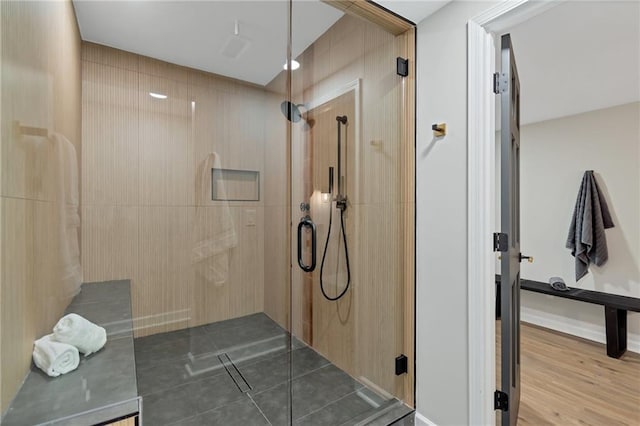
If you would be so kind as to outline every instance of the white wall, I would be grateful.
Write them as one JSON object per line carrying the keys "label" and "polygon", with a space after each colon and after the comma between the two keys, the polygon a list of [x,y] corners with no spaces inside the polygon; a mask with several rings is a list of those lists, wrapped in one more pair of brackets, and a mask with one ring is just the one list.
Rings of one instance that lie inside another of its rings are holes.
{"label": "white wall", "polygon": [[[418,24],[417,57],[417,122],[416,177],[417,227],[416,360],[416,406],[419,414],[438,425],[468,425],[468,373],[467,236],[467,21],[496,3],[475,2],[452,2]],[[431,124],[447,122],[448,136],[439,140],[433,140]]]}
{"label": "white wall", "polygon": [[[467,249],[467,84],[467,20],[499,2],[470,2],[454,1],[418,24],[417,61],[417,140],[416,159],[417,187],[416,196],[417,208],[416,381],[416,404],[418,425],[430,421],[438,425],[468,425],[468,354],[466,253]],[[603,187],[607,189],[617,228],[608,232],[612,246],[623,239],[610,234],[624,231],[625,235],[638,235],[638,200],[633,210],[622,213],[620,205],[624,188],[638,182],[638,166],[636,162],[635,172],[613,174],[609,169],[620,170],[609,156],[619,156],[620,149],[613,144],[621,137],[614,118],[608,122],[601,120],[590,124],[601,127],[590,133],[598,138],[598,146],[607,146],[610,150],[578,158],[582,160],[595,159],[580,169],[593,168],[604,177]],[[572,208],[577,192],[580,172],[567,172],[567,176],[559,180],[569,183],[571,191],[565,202]],[[612,247],[610,257],[639,259],[638,241],[632,250],[632,243],[627,239],[627,251],[621,244],[622,254]],[[538,170],[542,176],[552,168],[563,169],[558,157],[547,154]],[[447,122],[448,136],[436,141],[432,139],[431,123]],[[615,288],[598,278],[599,288],[614,291],[631,285],[628,281],[616,280]],[[538,257],[533,267],[547,262],[536,247],[523,246],[524,251]],[[621,154],[628,160],[639,159],[637,144],[634,149]],[[576,140],[596,140],[583,135],[590,132],[578,130],[570,134]],[[582,319],[591,308],[582,303],[575,312]],[[601,307],[591,312],[593,322],[602,321]],[[564,246],[571,210],[560,233]],[[531,267],[525,265],[524,274],[533,278]],[[523,179],[523,191],[528,191],[528,182]],[[630,323],[637,321],[637,316],[630,315]],[[523,224],[531,216],[523,213]],[[636,185],[634,193],[640,197],[640,191]],[[523,199],[524,211],[530,208]],[[552,211],[556,206],[549,204],[547,208]],[[637,329],[635,324],[629,324],[633,331]],[[635,232],[631,222],[635,216]],[[611,260],[608,269],[616,263]],[[620,178],[628,183],[619,184]],[[640,117],[635,113],[636,124]],[[567,208],[559,205],[558,210]]]}
{"label": "white wall", "polygon": [[[534,256],[535,263],[522,263],[522,277],[545,282],[552,276],[561,276],[569,286],[640,298],[640,103],[633,103],[524,126],[521,131],[521,248],[524,254]],[[595,170],[596,178],[612,213],[615,227],[606,231],[609,260],[603,267],[591,266],[589,274],[576,284],[574,259],[565,245],[572,214],[582,176],[585,170]],[[522,320],[605,343],[603,307],[524,291],[522,295]],[[640,352],[640,313],[628,313],[629,349]]]}

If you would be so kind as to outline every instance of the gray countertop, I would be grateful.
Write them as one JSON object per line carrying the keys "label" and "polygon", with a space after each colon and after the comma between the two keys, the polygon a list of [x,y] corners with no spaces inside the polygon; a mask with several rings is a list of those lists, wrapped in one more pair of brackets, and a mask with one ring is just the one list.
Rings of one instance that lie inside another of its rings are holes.
{"label": "gray countertop", "polygon": [[139,402],[136,379],[134,347],[133,339],[130,288],[130,281],[109,281],[111,282],[83,284],[80,292],[73,300],[65,313],[76,313],[105,328],[108,336],[106,345],[102,350],[85,358],[82,354],[79,367],[74,371],[55,378],[50,377],[33,365],[25,381],[1,422],[4,426],[19,425],[60,424],[69,425],[91,425],[130,415],[139,411]]}

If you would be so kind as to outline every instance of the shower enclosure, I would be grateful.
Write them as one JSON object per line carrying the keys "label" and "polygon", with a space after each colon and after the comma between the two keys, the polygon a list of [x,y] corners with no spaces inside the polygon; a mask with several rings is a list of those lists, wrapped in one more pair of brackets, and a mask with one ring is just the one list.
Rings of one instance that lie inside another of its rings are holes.
{"label": "shower enclosure", "polygon": [[[414,401],[414,26],[365,1],[277,1],[267,2],[73,2],[74,11],[65,2],[4,2],[2,10],[2,271],[2,419],[2,424],[88,424],[209,425],[307,424],[328,425],[390,424],[410,414]],[[66,260],[47,249],[66,242],[45,210],[27,214],[30,199],[41,197],[55,208],[58,167],[53,133],[65,133],[77,149],[77,172],[80,225],[76,236],[84,283],[76,295],[58,274]],[[103,350],[82,359],[76,370],[52,379],[30,363],[32,341],[48,333],[62,315],[73,311],[106,328],[108,341]],[[63,58],[82,72],[48,79],[41,52],[72,41],[78,46]],[[25,43],[25,28],[68,28],[63,39],[43,35]],[[80,96],[61,102],[59,83],[67,79],[80,90]],[[81,110],[76,125],[60,124],[61,108]],[[29,97],[21,98],[21,86],[38,88]],[[140,22],[164,22],[171,32],[162,25],[140,26]],[[30,325],[20,330],[10,316]],[[34,273],[24,274],[15,271],[23,264]],[[30,73],[13,72],[27,63]],[[51,288],[39,291],[44,276]]]}

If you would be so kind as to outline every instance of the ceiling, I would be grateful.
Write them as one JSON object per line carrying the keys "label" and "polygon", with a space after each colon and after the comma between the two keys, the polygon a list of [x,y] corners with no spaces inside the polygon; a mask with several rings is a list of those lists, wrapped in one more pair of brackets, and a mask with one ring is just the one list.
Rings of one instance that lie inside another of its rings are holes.
{"label": "ceiling", "polygon": [[[267,85],[281,70],[286,61],[287,25],[287,2],[262,0],[248,1],[107,1],[73,0],[82,39],[185,66],[239,79],[261,85]],[[319,1],[295,0],[293,10],[293,30],[295,35],[292,48],[293,58],[300,54],[342,16],[342,12]],[[238,20],[238,35],[235,35],[235,24]]]}
{"label": "ceiling", "polygon": [[525,124],[572,115],[636,101],[640,101],[640,2],[634,1],[621,2],[613,1],[567,1],[507,31],[511,34],[521,83],[521,122]]}
{"label": "ceiling", "polygon": [[416,24],[420,23],[424,19],[438,10],[451,1],[451,0],[442,1],[440,0],[415,0],[411,1],[401,0],[375,0],[376,3],[411,21]]}
{"label": "ceiling", "polygon": [[[276,0],[222,1],[217,0],[201,1],[126,1],[73,0],[82,39],[165,61],[238,79],[265,86],[281,71],[286,59],[287,21],[287,1]],[[295,58],[343,16],[342,12],[318,0],[293,0],[293,40],[292,53]],[[449,1],[412,1],[378,0],[381,5],[410,20],[417,23]],[[238,21],[238,35],[234,33]]]}
{"label": "ceiling", "polygon": [[[522,94],[522,123],[526,124],[585,112],[640,100],[640,1],[566,1],[510,29],[520,74]],[[286,58],[287,14],[286,1],[110,1],[74,0],[77,18],[83,39],[170,62],[266,86],[281,70]],[[317,0],[294,0],[293,15],[293,57],[299,55],[342,16],[342,12]],[[379,4],[417,24],[450,1],[432,1],[376,0]],[[238,35],[234,35],[236,20],[238,24]]]}

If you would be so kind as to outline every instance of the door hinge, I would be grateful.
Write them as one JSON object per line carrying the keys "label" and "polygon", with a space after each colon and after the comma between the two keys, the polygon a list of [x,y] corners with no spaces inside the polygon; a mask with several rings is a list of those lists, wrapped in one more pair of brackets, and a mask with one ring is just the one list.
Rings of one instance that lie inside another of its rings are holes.
{"label": "door hinge", "polygon": [[409,60],[401,57],[397,57],[396,65],[397,67],[397,73],[398,75],[403,77],[407,77],[409,73],[408,61]]}
{"label": "door hinge", "polygon": [[505,233],[494,233],[493,236],[493,251],[496,252],[507,252],[508,250],[508,235]]}
{"label": "door hinge", "polygon": [[503,76],[502,75],[502,79],[500,74],[496,72],[496,73],[493,74],[493,93],[498,94],[506,92],[508,89],[508,80]]}
{"label": "door hinge", "polygon": [[502,391],[496,390],[494,394],[494,410],[508,411],[508,395]]}
{"label": "door hinge", "polygon": [[395,362],[395,375],[399,375],[406,374],[408,371],[408,360],[406,356],[407,355],[401,354],[400,356],[396,357]]}

